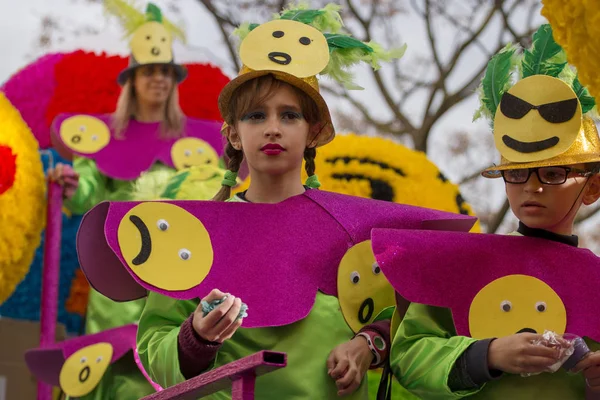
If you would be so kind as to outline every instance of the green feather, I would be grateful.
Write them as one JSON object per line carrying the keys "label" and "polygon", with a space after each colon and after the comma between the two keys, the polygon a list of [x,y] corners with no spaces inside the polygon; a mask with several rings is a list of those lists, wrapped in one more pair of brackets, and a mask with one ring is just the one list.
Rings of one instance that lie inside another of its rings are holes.
{"label": "green feather", "polygon": [[148,21],[155,21],[161,23],[163,22],[162,13],[159,7],[152,3],[148,3],[146,10],[146,17]]}
{"label": "green feather", "polygon": [[323,34],[326,38],[331,52],[335,49],[349,49],[351,48],[362,49],[368,52],[373,52],[372,48],[363,42],[347,35],[341,34]]}
{"label": "green feather", "polygon": [[572,87],[578,98],[581,104],[582,108],[582,113],[584,114],[593,109],[596,104],[595,101],[595,97],[591,96],[587,88],[583,86],[577,76],[573,82]]}
{"label": "green feather", "polygon": [[186,179],[190,173],[189,170],[184,171],[184,172],[177,174],[170,179],[161,196],[161,197],[171,199],[175,199],[181,185]]}
{"label": "green feather", "polygon": [[503,94],[508,90],[511,84],[511,70],[513,70],[515,63],[516,46],[509,44],[498,53],[492,57],[487,66],[485,74],[481,82],[480,96],[481,108],[476,112],[475,119],[482,115],[488,115],[492,121]]}
{"label": "green feather", "polygon": [[307,24],[311,24],[316,18],[324,13],[323,11],[319,10],[304,10],[296,9],[294,10],[290,10],[285,12],[281,15],[280,19],[297,21]]}
{"label": "green feather", "polygon": [[553,39],[551,26],[548,24],[543,24],[533,36],[532,46],[531,50],[525,50],[522,65],[522,77],[525,78],[534,75],[545,75],[557,77],[566,65],[566,62],[558,62],[555,58],[563,59],[562,53],[564,53],[562,48]]}

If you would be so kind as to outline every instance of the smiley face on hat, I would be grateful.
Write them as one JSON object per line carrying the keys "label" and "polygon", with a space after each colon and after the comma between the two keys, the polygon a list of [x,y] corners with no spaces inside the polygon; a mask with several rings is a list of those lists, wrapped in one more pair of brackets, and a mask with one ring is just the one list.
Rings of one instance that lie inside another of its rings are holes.
{"label": "smiley face on hat", "polygon": [[162,23],[152,21],[144,24],[135,31],[130,42],[132,53],[136,61],[140,64],[165,63],[171,62],[173,58],[171,47],[172,43],[172,36]]}
{"label": "smiley face on hat", "polygon": [[272,70],[285,72],[300,78],[305,78],[314,76],[324,70],[329,61],[329,48],[325,36],[318,30],[306,24],[290,20],[273,20],[257,27],[251,31],[241,44],[240,51],[240,57],[245,66],[254,70]]}
{"label": "smiley face on hat", "polygon": [[582,121],[582,109],[576,94],[569,85],[559,79],[544,75],[534,75],[520,81],[516,84],[503,95],[494,118],[494,137],[496,146],[503,157],[512,162],[528,162],[544,160],[557,156],[568,150],[575,140],[581,127]]}

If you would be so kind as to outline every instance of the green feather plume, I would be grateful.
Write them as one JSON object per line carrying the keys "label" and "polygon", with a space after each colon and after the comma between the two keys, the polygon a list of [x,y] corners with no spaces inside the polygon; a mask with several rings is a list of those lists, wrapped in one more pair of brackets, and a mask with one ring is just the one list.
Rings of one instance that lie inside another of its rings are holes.
{"label": "green feather plume", "polygon": [[525,78],[534,75],[546,75],[554,77],[558,77],[567,64],[563,49],[553,39],[551,26],[548,24],[543,24],[533,36],[533,40],[531,50],[525,50],[522,65],[522,77]]}
{"label": "green feather plume", "polygon": [[136,9],[134,1],[120,0],[104,0],[104,10],[105,14],[109,14],[117,17],[126,33],[125,37],[132,35],[139,27],[148,22],[155,21],[163,24],[167,30],[175,37],[179,38],[182,42],[186,43],[186,37],[184,32],[174,24],[163,16],[161,10],[154,3],[149,3],[144,13]]}
{"label": "green feather plume", "polygon": [[512,86],[511,77],[512,73],[519,59],[516,52],[518,47],[508,43],[502,50],[492,57],[487,66],[486,71],[479,88],[479,95],[481,106],[475,113],[474,120],[484,115],[492,121],[503,94]]}

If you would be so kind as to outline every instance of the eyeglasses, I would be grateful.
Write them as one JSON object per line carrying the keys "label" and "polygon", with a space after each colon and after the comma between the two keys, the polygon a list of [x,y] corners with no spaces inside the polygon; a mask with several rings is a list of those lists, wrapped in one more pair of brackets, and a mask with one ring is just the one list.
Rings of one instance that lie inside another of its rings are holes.
{"label": "eyeglasses", "polygon": [[550,103],[544,104],[537,106],[531,104],[507,92],[502,95],[500,106],[501,113],[510,119],[521,119],[533,109],[538,111],[541,117],[545,120],[551,123],[562,123],[571,120],[577,111],[578,99],[576,98]]}
{"label": "eyeglasses", "polygon": [[523,184],[528,181],[532,173],[536,173],[538,179],[542,184],[553,185],[560,185],[566,182],[569,174],[573,172],[581,176],[589,176],[595,173],[592,171],[580,170],[568,167],[554,166],[556,167],[525,168],[523,169],[510,169],[501,171],[503,179],[506,183],[519,184]]}

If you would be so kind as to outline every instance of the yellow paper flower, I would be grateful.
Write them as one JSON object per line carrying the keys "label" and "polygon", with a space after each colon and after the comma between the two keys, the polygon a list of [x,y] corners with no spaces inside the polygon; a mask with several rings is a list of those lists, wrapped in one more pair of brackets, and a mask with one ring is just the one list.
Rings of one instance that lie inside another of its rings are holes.
{"label": "yellow paper flower", "polygon": [[9,297],[27,273],[41,239],[41,232],[45,223],[45,181],[43,168],[38,151],[38,144],[34,136],[18,112],[1,92],[0,94],[0,305]]}
{"label": "yellow paper flower", "polygon": [[[351,134],[338,136],[330,143],[318,149],[315,162],[317,174],[321,183],[321,189],[350,195],[430,208],[450,212],[474,215],[472,208],[464,201],[457,185],[447,180],[434,163],[428,160],[425,154],[411,149],[387,139]],[[236,193],[247,189],[249,185],[248,179],[232,191]],[[478,222],[472,231],[477,232],[481,231]],[[303,181],[308,177],[303,172]]]}
{"label": "yellow paper flower", "polygon": [[598,71],[600,67],[600,8],[597,0],[543,0],[542,15],[547,18],[552,28],[555,41],[563,47],[566,52],[568,61],[577,68],[581,83],[588,88],[592,96],[600,99],[600,75]]}

